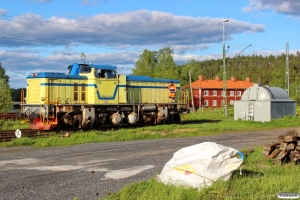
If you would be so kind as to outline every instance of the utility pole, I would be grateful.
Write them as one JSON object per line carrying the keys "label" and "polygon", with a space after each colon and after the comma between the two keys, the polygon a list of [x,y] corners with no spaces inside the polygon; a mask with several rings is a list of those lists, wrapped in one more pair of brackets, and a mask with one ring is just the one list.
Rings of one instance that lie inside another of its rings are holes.
{"label": "utility pole", "polygon": [[287,41],[286,46],[286,65],[285,80],[285,89],[288,95],[289,95],[289,44]]}
{"label": "utility pole", "polygon": [[190,84],[191,96],[192,110],[193,114],[195,110],[194,105],[193,90],[191,80],[191,71],[189,71],[189,80]]}
{"label": "utility pole", "polygon": [[226,63],[225,56],[226,58],[225,45],[225,28],[224,24],[230,20],[226,19],[224,20],[223,21],[223,44],[222,48],[223,54],[223,102],[224,112],[224,116],[227,116],[227,82],[226,67]]}

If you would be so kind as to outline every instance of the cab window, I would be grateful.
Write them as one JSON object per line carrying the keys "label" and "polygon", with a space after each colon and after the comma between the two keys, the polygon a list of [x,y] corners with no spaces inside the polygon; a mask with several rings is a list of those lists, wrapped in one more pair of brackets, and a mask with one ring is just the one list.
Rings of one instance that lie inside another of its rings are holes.
{"label": "cab window", "polygon": [[81,65],[80,73],[86,73],[86,74],[91,72],[91,67],[86,65]]}

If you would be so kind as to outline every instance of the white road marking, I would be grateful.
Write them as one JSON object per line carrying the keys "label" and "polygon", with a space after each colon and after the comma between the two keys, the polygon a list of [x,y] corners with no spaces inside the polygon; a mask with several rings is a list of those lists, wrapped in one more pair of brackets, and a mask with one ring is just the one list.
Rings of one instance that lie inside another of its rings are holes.
{"label": "white road marking", "polygon": [[14,169],[25,170],[51,171],[57,172],[62,171],[68,171],[79,170],[91,172],[107,172],[101,180],[112,179],[116,179],[114,180],[120,179],[127,178],[138,174],[144,171],[156,167],[153,165],[139,166],[135,166],[135,167],[117,170],[110,170],[106,168],[100,168],[99,165],[107,164],[107,161],[112,161],[116,159],[97,160],[93,160],[82,162],[78,162],[74,165],[57,165],[47,166],[42,163],[46,161],[30,158],[23,158],[25,159],[8,160],[0,161],[0,167],[2,167],[2,170],[10,170]]}
{"label": "white road marking", "polygon": [[111,171],[105,174],[105,178],[101,180],[110,179],[121,179],[130,177],[140,173],[144,171],[156,167],[153,165],[148,165],[144,166],[138,166],[126,169],[116,170]]}
{"label": "white road marking", "polygon": [[14,164],[12,165],[31,165],[36,163],[40,161],[38,159],[30,158],[24,158],[24,159],[8,160],[6,160],[0,161],[0,166],[10,165]]}

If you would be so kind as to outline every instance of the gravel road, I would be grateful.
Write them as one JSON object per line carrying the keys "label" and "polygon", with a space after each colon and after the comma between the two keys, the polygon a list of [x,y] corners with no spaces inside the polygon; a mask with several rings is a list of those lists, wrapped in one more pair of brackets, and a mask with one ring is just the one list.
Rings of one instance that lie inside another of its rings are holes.
{"label": "gravel road", "polygon": [[106,196],[109,192],[114,192],[122,188],[124,185],[148,179],[153,177],[161,171],[166,162],[172,158],[174,152],[184,147],[204,142],[214,142],[240,150],[244,148],[250,148],[277,140],[277,136],[284,133],[288,130],[293,130],[293,128],[288,129],[281,129],[266,131],[261,131],[226,134],[215,136],[208,136],[188,138],[122,142],[100,143],[94,143],[64,147],[55,147],[35,149],[31,147],[0,148],[0,199],[5,200],[18,199],[22,200],[29,199],[49,199],[53,200],[58,199],[95,199]]}

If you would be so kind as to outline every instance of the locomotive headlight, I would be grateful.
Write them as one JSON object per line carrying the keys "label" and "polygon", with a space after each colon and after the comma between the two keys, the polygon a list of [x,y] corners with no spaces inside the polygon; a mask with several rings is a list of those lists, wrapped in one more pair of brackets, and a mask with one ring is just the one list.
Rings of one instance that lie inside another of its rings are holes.
{"label": "locomotive headlight", "polygon": [[45,101],[45,97],[41,97],[40,99],[41,101]]}

